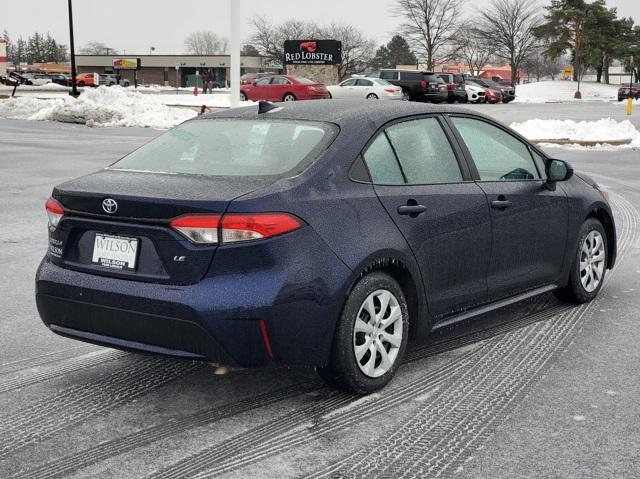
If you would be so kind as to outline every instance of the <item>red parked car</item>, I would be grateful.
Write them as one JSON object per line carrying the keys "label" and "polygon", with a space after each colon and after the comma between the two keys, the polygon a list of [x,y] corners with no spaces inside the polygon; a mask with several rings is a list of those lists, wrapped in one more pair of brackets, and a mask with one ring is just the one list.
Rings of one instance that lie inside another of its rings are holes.
{"label": "red parked car", "polygon": [[640,99],[640,83],[623,83],[621,87],[618,90],[618,101],[622,101],[622,100],[630,97],[636,99],[636,100]]}
{"label": "red parked car", "polygon": [[94,73],[81,73],[83,74],[78,74],[76,77],[76,82],[77,86],[81,87],[88,86],[97,86],[94,81]]}
{"label": "red parked car", "polygon": [[243,101],[249,100],[256,101],[260,100],[275,101],[292,101],[301,100],[324,99],[330,98],[330,94],[325,85],[315,82],[306,78],[287,75],[278,75],[274,76],[260,78],[249,85],[241,85],[241,91],[240,96]]}
{"label": "red parked car", "polygon": [[498,91],[491,88],[485,88],[485,96],[486,102],[491,103],[497,103],[501,102],[503,97],[502,96],[501,92]]}

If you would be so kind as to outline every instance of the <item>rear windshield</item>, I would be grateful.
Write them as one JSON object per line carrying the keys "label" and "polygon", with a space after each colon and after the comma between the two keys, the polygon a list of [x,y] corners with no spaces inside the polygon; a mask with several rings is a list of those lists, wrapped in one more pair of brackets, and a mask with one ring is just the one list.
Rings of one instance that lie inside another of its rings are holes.
{"label": "rear windshield", "polygon": [[326,123],[298,121],[219,119],[189,121],[163,134],[109,167],[111,169],[143,171],[163,173],[221,176],[281,176],[296,174],[318,157],[337,134],[337,126]]}

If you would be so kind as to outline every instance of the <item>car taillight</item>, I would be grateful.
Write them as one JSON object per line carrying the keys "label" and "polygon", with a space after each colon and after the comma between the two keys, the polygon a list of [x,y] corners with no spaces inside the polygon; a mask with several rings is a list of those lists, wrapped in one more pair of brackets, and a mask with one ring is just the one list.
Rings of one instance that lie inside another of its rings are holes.
{"label": "car taillight", "polygon": [[396,93],[394,92],[399,91],[394,88],[385,88],[384,91],[388,93]]}
{"label": "car taillight", "polygon": [[187,215],[176,218],[170,222],[170,226],[182,234],[193,243],[202,244],[234,243],[268,238],[296,230],[304,224],[298,219],[286,213],[231,213],[223,216],[219,215]]}
{"label": "car taillight", "polygon": [[255,214],[227,214],[223,217],[221,225],[222,237],[222,243],[229,243],[269,238],[278,235],[296,230],[302,226],[301,221],[291,215],[284,213],[257,213]]}
{"label": "car taillight", "polygon": [[456,85],[455,83],[452,83],[448,84],[448,89],[450,90],[454,90],[456,89]]}
{"label": "car taillight", "polygon": [[55,229],[64,215],[64,209],[60,202],[50,197],[46,200],[45,204],[45,208],[47,212],[49,226],[53,229]]}
{"label": "car taillight", "polygon": [[185,236],[193,243],[202,244],[215,244],[219,242],[218,233],[221,215],[186,215],[176,218],[170,222],[170,226]]}
{"label": "car taillight", "polygon": [[428,89],[429,85],[429,82],[425,81],[427,80],[422,80],[420,83],[421,88],[424,89]]}

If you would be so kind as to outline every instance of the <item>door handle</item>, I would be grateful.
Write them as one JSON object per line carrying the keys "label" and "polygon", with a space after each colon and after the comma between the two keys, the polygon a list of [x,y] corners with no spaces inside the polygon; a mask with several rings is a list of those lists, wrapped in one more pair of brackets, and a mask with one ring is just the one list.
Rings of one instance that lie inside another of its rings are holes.
{"label": "door handle", "polygon": [[426,206],[417,204],[413,205],[404,205],[398,206],[397,210],[398,214],[403,215],[408,215],[412,217],[415,217],[426,211]]}
{"label": "door handle", "polygon": [[502,210],[503,210],[511,206],[513,204],[508,200],[506,200],[503,196],[499,196],[498,199],[491,202],[491,207],[495,209]]}

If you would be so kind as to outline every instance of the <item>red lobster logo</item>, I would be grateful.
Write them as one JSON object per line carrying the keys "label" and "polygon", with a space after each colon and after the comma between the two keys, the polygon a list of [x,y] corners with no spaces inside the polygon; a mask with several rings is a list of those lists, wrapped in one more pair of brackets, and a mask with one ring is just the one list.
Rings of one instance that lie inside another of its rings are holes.
{"label": "red lobster logo", "polygon": [[313,41],[309,41],[311,42],[304,42],[300,43],[299,47],[300,51],[305,51],[311,53],[312,53],[316,52],[317,48],[317,42]]}

